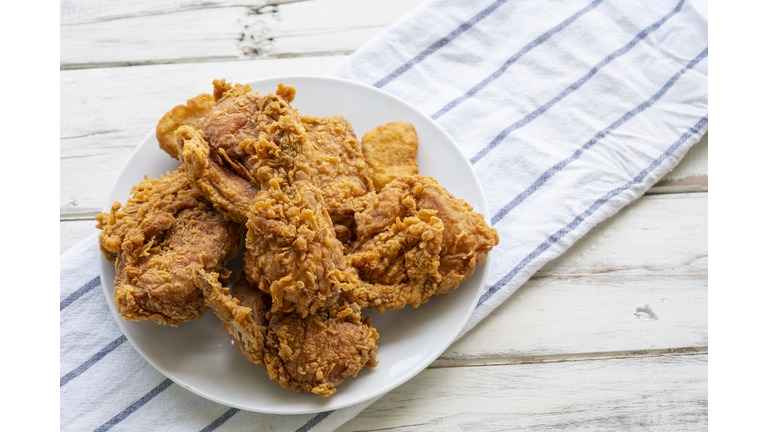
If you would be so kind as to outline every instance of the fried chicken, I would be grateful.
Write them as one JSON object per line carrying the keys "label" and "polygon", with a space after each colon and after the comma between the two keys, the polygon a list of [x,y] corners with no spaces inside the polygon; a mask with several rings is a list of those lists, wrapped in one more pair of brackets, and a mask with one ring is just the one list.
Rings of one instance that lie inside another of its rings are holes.
{"label": "fried chicken", "polygon": [[415,308],[426,302],[436,291],[441,279],[438,269],[440,264],[440,257],[444,228],[443,222],[435,216],[437,212],[433,210],[419,210],[416,216],[397,218],[393,224],[368,241],[358,243],[353,253],[345,257],[348,264],[358,270],[360,281],[353,279],[357,283],[354,290],[344,294],[346,298],[367,307],[376,308],[382,313],[388,310],[400,309],[411,303]]}
{"label": "fried chicken", "polygon": [[249,286],[247,279],[241,278],[231,290],[221,287],[216,274],[198,271],[198,283],[205,294],[207,302],[222,321],[225,330],[229,332],[237,347],[249,362],[266,368],[270,378],[282,387],[299,392],[310,392],[326,397],[336,392],[336,388],[349,376],[355,377],[364,366],[376,367],[378,333],[370,324],[370,318],[362,319],[358,305],[342,302],[335,303],[329,308],[303,318],[295,314],[270,312],[271,296]]}
{"label": "fried chicken", "polygon": [[[274,151],[276,138],[269,131],[270,126],[278,121],[283,114],[297,116],[285,99],[292,100],[295,89],[279,85],[277,94],[261,96],[251,91],[249,85],[231,84],[223,80],[214,80],[214,95],[202,95],[190,100],[186,106],[181,105],[168,112],[158,125],[158,138],[161,147],[172,156],[179,159],[189,178],[215,206],[231,220],[243,224],[247,221],[251,204],[260,187],[256,171],[265,164],[260,162],[275,155],[258,153]],[[172,137],[173,151],[168,143]]]}
{"label": "fried chicken", "polygon": [[296,182],[290,187],[272,178],[269,190],[262,190],[254,203],[251,216],[247,224],[245,271],[252,284],[272,296],[273,310],[284,312],[295,311],[303,316],[314,313],[328,302],[334,301],[341,287],[352,288],[344,280],[348,278],[340,271],[345,269],[342,244],[336,239],[331,220],[324,207],[322,196],[317,188],[306,182]]}
{"label": "fried chicken", "polygon": [[314,147],[314,161],[318,172],[314,182],[322,192],[331,217],[349,215],[362,211],[375,193],[373,182],[369,176],[365,159],[363,155],[361,144],[357,139],[352,127],[344,117],[339,115],[323,118],[319,118],[303,115],[300,119],[306,130],[310,142]]}
{"label": "fried chicken", "polygon": [[497,231],[486,224],[481,214],[476,213],[465,201],[457,199],[438,184],[433,178],[421,176],[399,177],[386,186],[371,202],[366,210],[355,215],[358,239],[346,260],[349,265],[358,269],[361,282],[356,289],[344,293],[344,297],[365,307],[375,308],[380,312],[401,308],[408,304],[416,306],[427,301],[430,296],[442,297],[471,275],[476,267],[483,263],[488,253],[499,241]]}
{"label": "fried chicken", "polygon": [[205,116],[212,110],[215,103],[213,95],[203,93],[187,101],[186,105],[178,105],[165,114],[159,122],[156,128],[156,137],[160,147],[172,157],[178,160],[177,142],[174,133],[180,126],[187,126],[194,130],[199,130],[201,119]]}
{"label": "fried chicken", "polygon": [[251,205],[259,189],[258,185],[253,183],[226,166],[219,154],[209,146],[202,132],[187,126],[180,126],[175,133],[177,141],[178,157],[187,176],[203,193],[208,200],[222,213],[229,219],[243,225],[249,217]]}
{"label": "fried chicken", "polygon": [[184,173],[178,170],[159,179],[146,179],[131,190],[132,196],[123,207],[115,201],[109,213],[101,213],[96,217],[100,230],[100,247],[107,260],[115,262],[115,304],[124,319],[131,321],[150,319],[159,324],[174,326],[202,316],[205,306],[202,292],[194,285],[194,273],[199,269],[229,273],[223,267],[235,254],[242,242],[243,230],[240,225],[229,222],[206,202],[199,190],[191,184]]}
{"label": "fried chicken", "polygon": [[[214,84],[215,107],[201,122],[201,132],[182,127],[177,131],[179,150],[186,172],[213,203],[233,220],[246,223],[248,230],[245,260],[247,277],[252,284],[272,296],[273,310],[284,312],[296,311],[304,317],[337,298],[340,287],[345,286],[340,269],[344,267],[343,248],[336,235],[323,195],[315,183],[318,177],[313,145],[295,110],[289,104],[295,94],[294,88],[279,85],[276,93],[262,96],[252,91],[248,85],[231,84],[218,80]],[[257,184],[260,190],[254,196],[248,184]],[[347,131],[334,126],[335,133],[347,135]]]}
{"label": "fried chicken", "polygon": [[[252,91],[249,85],[231,84],[223,80],[215,80],[213,84],[216,104],[211,112],[201,120],[201,129],[211,146],[242,176],[254,183],[258,183],[258,170],[263,166],[290,168],[292,160],[301,146],[298,142],[285,143],[284,132],[276,128],[282,117],[289,117],[294,123],[298,123],[298,115],[289,104],[295,94],[295,89],[279,84],[276,92],[262,96]],[[293,139],[292,135],[285,138]]]}
{"label": "fried chicken", "polygon": [[419,142],[415,128],[412,124],[403,122],[393,122],[380,126],[366,133],[362,139],[362,150],[374,185],[377,192],[381,191],[383,187],[398,177],[418,174],[417,154]]}
{"label": "fried chicken", "polygon": [[303,318],[294,314],[274,314],[270,319],[264,359],[269,376],[282,387],[292,389],[298,392],[310,392],[326,397],[334,394],[342,381],[348,377],[355,377],[364,366],[376,367],[377,344],[379,336],[376,329],[372,327],[370,317],[362,320],[357,305],[353,304],[321,311]]}

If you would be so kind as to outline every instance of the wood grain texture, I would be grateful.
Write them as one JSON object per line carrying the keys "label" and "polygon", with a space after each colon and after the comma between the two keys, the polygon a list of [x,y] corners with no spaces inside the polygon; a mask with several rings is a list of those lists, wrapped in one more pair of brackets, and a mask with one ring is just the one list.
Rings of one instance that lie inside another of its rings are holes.
{"label": "wood grain texture", "polygon": [[160,2],[133,1],[119,6],[105,0],[83,4],[70,1],[61,3],[62,23],[60,69],[71,69],[177,63],[195,63],[213,61],[349,54],[420,3],[422,0],[363,1],[349,0],[258,1],[248,4],[225,1],[198,2],[165,0]]}
{"label": "wood grain texture", "polygon": [[641,358],[459,368],[430,368],[383,397],[340,428],[339,432],[366,431],[512,431],[516,430],[539,431],[590,431],[617,430],[640,431],[654,430],[699,431],[707,429],[708,402],[707,385],[707,355],[681,355]]}
{"label": "wood grain texture", "polygon": [[60,221],[60,254],[61,254],[90,235],[101,231],[96,228],[96,219],[90,218],[91,219],[76,221]]}

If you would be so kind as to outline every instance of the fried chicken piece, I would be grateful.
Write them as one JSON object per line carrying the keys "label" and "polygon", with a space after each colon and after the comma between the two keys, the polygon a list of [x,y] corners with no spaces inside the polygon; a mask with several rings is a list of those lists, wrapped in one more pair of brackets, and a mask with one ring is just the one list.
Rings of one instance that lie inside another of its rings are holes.
{"label": "fried chicken piece", "polygon": [[362,150],[375,188],[378,193],[389,183],[399,176],[418,175],[417,153],[419,144],[415,128],[412,124],[403,122],[392,122],[367,132],[362,139]]}
{"label": "fried chicken piece", "polygon": [[159,324],[174,326],[202,316],[205,306],[202,293],[194,284],[195,270],[202,269],[227,273],[222,266],[235,255],[242,242],[244,228],[228,221],[207,203],[200,192],[189,181],[184,173],[178,170],[160,179],[145,180],[131,190],[132,196],[123,207],[115,201],[109,213],[101,213],[96,217],[100,230],[100,247],[107,260],[115,261],[115,305],[125,320],[132,321],[150,319]]}
{"label": "fried chicken piece", "polygon": [[[322,194],[314,183],[318,177],[313,146],[297,113],[289,104],[295,94],[294,88],[279,85],[275,94],[259,95],[246,86],[216,80],[214,91],[217,102],[211,113],[202,120],[202,134],[184,142],[184,148],[198,147],[202,149],[192,161],[184,151],[185,168],[190,172],[195,169],[194,160],[203,160],[205,155],[205,138],[210,145],[208,159],[217,154],[239,176],[259,185],[260,190],[253,199],[242,199],[250,206],[232,205],[237,211],[226,210],[236,221],[247,215],[247,251],[245,256],[246,274],[250,283],[272,296],[273,311],[296,312],[304,316],[335,300],[341,287],[345,286],[340,269],[344,267],[343,248],[338,240]],[[226,207],[220,201],[234,201],[228,196],[219,201],[208,190],[217,188],[214,180],[209,189],[199,182],[203,191],[220,208]],[[226,190],[238,191],[237,186]]]}
{"label": "fried chicken piece", "polygon": [[260,188],[226,166],[218,153],[212,150],[206,141],[202,132],[186,126],[180,126],[175,133],[177,141],[178,155],[188,179],[195,184],[216,209],[233,221],[244,225],[250,213],[251,204]]}
{"label": "fried chicken piece", "polygon": [[276,110],[281,114],[255,142],[239,147],[258,157],[256,175],[262,189],[257,195],[250,210],[246,244],[245,271],[250,283],[272,296],[273,310],[285,313],[294,311],[305,317],[337,298],[340,288],[349,288],[344,273],[343,247],[337,238],[321,190],[313,183],[317,177],[313,149],[306,132],[295,111],[278,94],[268,110]]}
{"label": "fried chicken piece", "polygon": [[353,253],[345,257],[349,265],[358,269],[360,281],[354,286],[354,290],[343,294],[347,298],[364,306],[375,308],[381,313],[388,310],[399,309],[410,303],[415,307],[426,302],[435,293],[442,278],[438,270],[440,263],[440,254],[444,229],[443,221],[436,217],[437,211],[421,209],[414,217],[397,218],[393,224],[368,241],[358,244]]}
{"label": "fried chicken piece", "polygon": [[362,150],[361,144],[357,139],[352,127],[344,117],[339,115],[323,118],[318,118],[304,115],[299,117],[305,128],[310,142],[314,147],[314,161],[318,172],[314,182],[322,192],[331,217],[337,216],[352,215],[365,209],[367,203],[375,193],[374,185],[368,173],[368,168]]}
{"label": "fried chicken piece", "polygon": [[[349,265],[358,269],[361,282],[358,288],[344,293],[344,297],[365,307],[375,308],[380,312],[401,308],[406,304],[420,305],[432,295],[442,297],[471,275],[476,267],[484,262],[488,253],[499,241],[497,231],[486,224],[482,215],[477,213],[463,200],[457,199],[438,184],[433,178],[421,176],[399,177],[386,186],[371,202],[364,212],[356,214],[358,240],[346,260]],[[441,225],[442,233],[437,241]]]}
{"label": "fried chicken piece", "polygon": [[336,307],[330,310],[323,310],[303,318],[294,314],[274,314],[270,319],[264,359],[269,377],[282,387],[292,389],[297,392],[310,392],[326,397],[335,393],[339,385],[348,377],[355,377],[364,366],[376,367],[377,344],[379,336],[376,329],[372,327],[370,316],[361,321],[359,307],[355,304]]}
{"label": "fried chicken piece", "polygon": [[187,101],[186,105],[178,105],[165,114],[159,122],[156,128],[156,137],[160,147],[172,157],[178,159],[177,141],[174,132],[181,126],[187,126],[194,130],[200,130],[200,120],[212,110],[215,103],[214,96],[210,94],[203,93]]}
{"label": "fried chicken piece", "polygon": [[335,300],[340,287],[351,288],[344,280],[348,278],[340,271],[345,268],[342,245],[336,238],[330,217],[325,209],[322,196],[317,188],[307,182],[295,182],[291,187],[272,178],[269,190],[262,190],[255,201],[247,225],[245,271],[251,284],[272,296],[273,310],[284,312],[295,311],[303,316],[314,313],[327,303]]}
{"label": "fried chicken piece", "polygon": [[249,362],[266,368],[271,379],[281,386],[299,392],[310,392],[326,397],[336,392],[336,387],[348,377],[355,377],[364,366],[376,367],[378,332],[370,325],[370,317],[362,321],[358,305],[338,301],[329,308],[303,318],[297,315],[271,312],[271,296],[251,287],[242,276],[236,285],[230,290],[221,286],[215,273],[198,271],[198,282],[206,297],[206,301],[222,321],[225,330],[229,332],[237,347]]}
{"label": "fried chicken piece", "polygon": [[[267,131],[272,124],[278,122],[280,116],[285,114],[297,116],[284,97],[291,101],[296,89],[279,85],[277,94],[261,96],[251,91],[249,85],[231,84],[223,80],[214,80],[214,96],[208,95],[210,102],[206,111],[198,110],[195,124],[179,124],[173,132],[175,151],[166,150],[181,161],[184,169],[190,179],[216,207],[230,219],[242,224],[247,221],[251,204],[259,189],[257,171],[263,164],[261,159],[269,159],[276,146],[272,141],[280,141]],[[160,121],[169,130],[176,123]],[[181,112],[186,114],[185,108],[181,107]]]}
{"label": "fried chicken piece", "polygon": [[213,84],[216,103],[213,109],[201,122],[201,129],[211,146],[232,165],[237,167],[237,173],[256,183],[257,171],[267,161],[271,162],[270,166],[278,165],[285,166],[290,165],[289,161],[296,155],[290,150],[296,150],[299,144],[287,145],[282,140],[282,135],[275,136],[273,125],[279,122],[282,117],[289,117],[298,123],[297,114],[289,104],[295,94],[294,88],[279,84],[277,91],[263,96],[252,91],[249,85],[231,84],[223,80],[215,80]]}

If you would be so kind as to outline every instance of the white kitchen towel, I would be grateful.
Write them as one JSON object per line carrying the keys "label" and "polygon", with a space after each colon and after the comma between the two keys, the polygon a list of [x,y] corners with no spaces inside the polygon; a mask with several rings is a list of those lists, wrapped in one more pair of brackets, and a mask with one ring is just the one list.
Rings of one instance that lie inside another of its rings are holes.
{"label": "white kitchen towel", "polygon": [[[708,29],[706,0],[662,0],[630,1],[608,0],[500,0],[494,1],[428,0],[338,65],[329,75],[373,85],[406,100],[437,121],[453,137],[478,174],[488,202],[487,220],[499,231],[500,244],[493,250],[487,287],[464,333],[492,311],[548,261],[558,256],[593,227],[635,199],[673,168],[708,129]],[[98,245],[93,235],[61,256],[60,394],[62,430],[206,430],[331,431],[356,415],[373,401],[341,410],[312,415],[280,416],[245,412],[207,401],[175,385],[142,359],[126,340],[114,322],[102,295],[98,273]]]}

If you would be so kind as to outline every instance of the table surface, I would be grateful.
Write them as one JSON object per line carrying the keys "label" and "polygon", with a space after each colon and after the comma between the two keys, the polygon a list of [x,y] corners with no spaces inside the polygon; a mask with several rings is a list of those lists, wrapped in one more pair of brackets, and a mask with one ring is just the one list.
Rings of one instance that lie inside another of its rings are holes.
{"label": "table surface", "polygon": [[[643,196],[594,228],[560,257],[547,264],[503,304],[414,379],[389,393],[342,427],[340,431],[395,430],[626,429],[702,430],[707,428],[708,292],[708,139],[706,134],[678,166]],[[209,91],[214,77],[239,82],[274,75],[303,74],[322,75],[379,32],[418,5],[422,0],[302,0],[258,1],[249,6],[228,0],[188,1],[157,1],[61,0],[60,251],[64,251],[95,231],[94,216],[102,210],[113,181],[133,150],[168,109],[197,94]]]}

